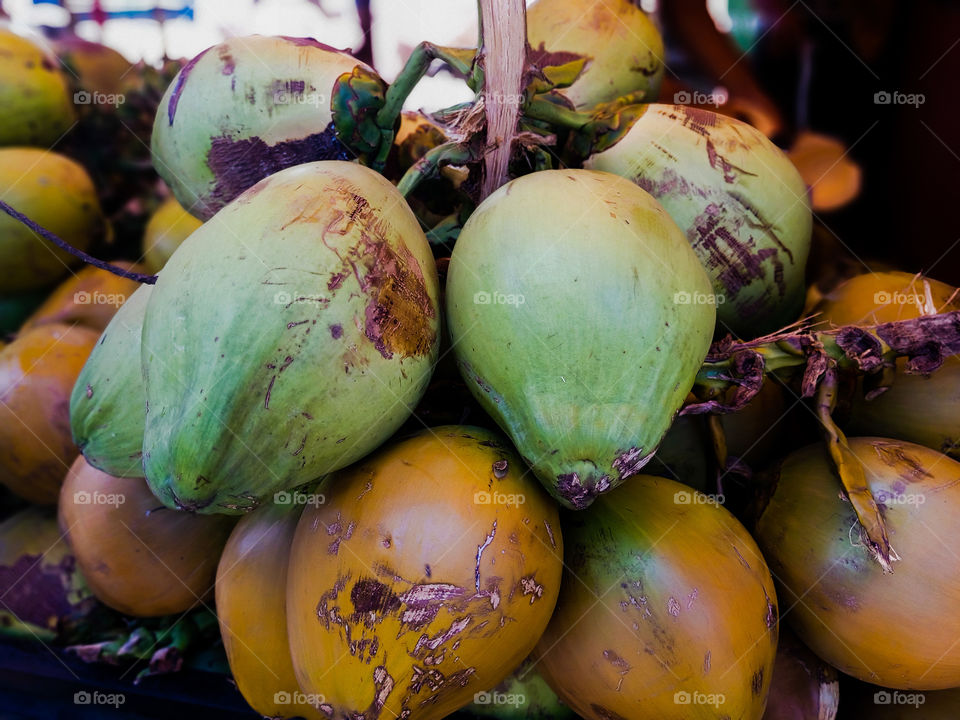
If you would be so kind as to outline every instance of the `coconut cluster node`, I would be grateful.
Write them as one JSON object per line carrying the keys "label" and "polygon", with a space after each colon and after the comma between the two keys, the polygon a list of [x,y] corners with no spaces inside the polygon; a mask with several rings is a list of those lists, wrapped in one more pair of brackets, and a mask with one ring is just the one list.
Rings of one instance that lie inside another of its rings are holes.
{"label": "coconut cluster node", "polygon": [[[215,655],[250,708],[266,717],[434,720],[451,717],[667,720],[694,718],[834,720],[842,701],[872,717],[866,693],[928,693],[931,707],[960,709],[953,526],[960,507],[960,298],[955,287],[894,269],[808,288],[814,216],[799,158],[826,151],[815,143],[789,155],[751,125],[723,112],[661,98],[665,51],[657,26],[632,0],[482,0],[477,48],[418,45],[392,84],[348,52],[302,36],[233,36],[162,72],[131,64],[105,47],[69,38],[56,47],[64,69],[37,43],[0,28],[0,487],[0,593],[0,608],[0,634],[33,635],[91,662],[142,666],[141,674],[170,673]],[[430,114],[403,109],[415,85],[439,64],[464,81],[476,98]],[[130,121],[141,148],[89,154],[86,140]],[[131,94],[135,108],[74,107],[69,93]],[[60,153],[45,149],[75,124]]]}

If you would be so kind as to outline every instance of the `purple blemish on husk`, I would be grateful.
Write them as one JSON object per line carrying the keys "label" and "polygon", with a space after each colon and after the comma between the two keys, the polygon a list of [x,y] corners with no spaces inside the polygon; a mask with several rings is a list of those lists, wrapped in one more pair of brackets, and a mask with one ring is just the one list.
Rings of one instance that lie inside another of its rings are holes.
{"label": "purple blemish on husk", "polygon": [[400,600],[387,585],[371,579],[363,579],[357,581],[351,591],[351,600],[357,613],[363,613],[372,612],[379,615],[396,611],[400,606]]}
{"label": "purple blemish on husk", "polygon": [[620,480],[637,473],[648,461],[652,455],[651,453],[644,455],[642,448],[632,447],[625,451],[621,451],[612,463],[613,468],[619,473]]}
{"label": "purple blemish on husk", "polygon": [[341,338],[343,334],[343,330],[341,324],[334,324],[330,326],[330,333],[333,339],[337,339]]}
{"label": "purple blemish on husk", "polygon": [[179,99],[186,81],[189,75],[197,63],[205,54],[211,48],[208,48],[197,55],[184,65],[177,77],[176,82],[168,103],[168,116],[169,126],[173,125]]}
{"label": "purple blemish on husk", "polygon": [[337,53],[344,53],[348,50],[339,49],[321,42],[313,38],[302,38],[286,36],[279,36],[284,40],[294,45],[304,47],[313,47]]}
{"label": "purple blemish on husk", "polygon": [[69,602],[68,595],[70,591],[68,578],[76,571],[75,560],[72,556],[64,557],[56,568],[44,565],[42,557],[37,555],[21,555],[11,566],[0,566],[0,589],[4,589],[2,604],[22,621],[41,627],[48,628],[52,619],[59,619],[68,616],[74,609]]}
{"label": "purple blemish on husk", "polygon": [[218,50],[218,55],[223,64],[221,74],[228,77],[234,73],[236,66],[235,61],[227,45],[221,45]]}
{"label": "purple blemish on husk", "polygon": [[345,146],[338,139],[332,122],[321,132],[312,134],[302,138],[278,142],[268,146],[259,136],[235,140],[225,136],[213,138],[206,162],[217,181],[210,195],[209,205],[212,210],[218,210],[261,180],[281,170],[291,166],[320,160],[348,160],[352,159]]}

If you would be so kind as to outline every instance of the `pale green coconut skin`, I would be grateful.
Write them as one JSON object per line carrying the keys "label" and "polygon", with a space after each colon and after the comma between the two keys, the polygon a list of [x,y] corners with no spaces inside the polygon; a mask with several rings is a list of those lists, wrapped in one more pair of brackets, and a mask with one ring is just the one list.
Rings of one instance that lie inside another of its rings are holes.
{"label": "pale green coconut skin", "polygon": [[[483,407],[506,431],[546,488],[565,505],[579,509],[641,468],[659,444],[692,384],[708,349],[714,329],[716,309],[710,303],[678,303],[678,294],[708,295],[711,289],[708,277],[680,231],[658,203],[635,184],[611,174],[585,170],[542,171],[509,182],[480,205],[464,227],[453,252],[448,271],[447,306],[451,338],[463,376]],[[522,296],[523,303],[474,302],[480,292]]]}
{"label": "pale green coconut skin", "polygon": [[573,720],[577,717],[573,711],[561,701],[536,669],[534,661],[528,658],[516,670],[490,692],[475,694],[475,701],[461,711],[465,715],[476,718],[493,718],[497,720]]}
{"label": "pale green coconut skin", "polygon": [[716,292],[725,301],[718,304],[718,330],[750,339],[777,329],[795,320],[801,311],[805,295],[805,271],[812,230],[812,218],[806,186],[788,157],[753,126],[720,114],[681,105],[650,104],[617,144],[586,159],[584,167],[612,172],[632,180],[656,197],[683,231],[709,274]]}
{"label": "pale green coconut skin", "polygon": [[588,109],[600,103],[609,102],[629,93],[642,93],[647,101],[657,99],[665,69],[663,60],[665,56],[663,41],[656,27],[634,0],[538,0],[528,8],[527,19],[528,40],[535,53],[542,49],[551,53],[566,53],[570,59],[578,55],[586,60],[584,69],[571,86],[559,91],[579,109]]}
{"label": "pale green coconut skin", "polygon": [[352,159],[332,131],[331,99],[337,78],[359,67],[371,72],[370,68],[349,55],[309,39],[254,35],[230,39],[201,53],[184,66],[167,89],[157,111],[151,141],[154,165],[182,206],[200,219],[207,219],[242,192],[271,173],[297,163],[329,159]]}
{"label": "pale green coconut skin", "polygon": [[370,169],[347,162],[323,161],[285,169],[254,186],[188,237],[166,264],[147,307],[143,333],[142,359],[148,405],[144,443],[144,468],[151,489],[165,505],[207,513],[238,513],[250,510],[274,492],[310,481],[363,457],[384,441],[405,421],[426,388],[439,349],[439,285],[430,247],[412,212],[392,183]]}
{"label": "pale green coconut skin", "polygon": [[143,477],[142,454],[146,408],[146,399],[141,370],[141,335],[146,307],[153,290],[152,285],[141,285],[118,310],[107,326],[91,353],[74,386],[70,401],[70,418],[73,437],[88,463],[107,474],[117,477]]}

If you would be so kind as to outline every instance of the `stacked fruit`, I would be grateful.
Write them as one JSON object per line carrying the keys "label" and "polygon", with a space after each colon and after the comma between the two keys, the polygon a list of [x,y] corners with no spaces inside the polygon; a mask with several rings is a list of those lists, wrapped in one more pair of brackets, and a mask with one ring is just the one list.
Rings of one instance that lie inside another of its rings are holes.
{"label": "stacked fruit", "polygon": [[[951,609],[956,566],[949,540],[957,478],[954,385],[958,340],[953,288],[902,272],[856,278],[825,296],[812,321],[800,326],[812,220],[805,184],[786,156],[752,127],[717,113],[654,102],[662,73],[662,42],[646,16],[628,1],[585,12],[577,0],[540,0],[532,10],[516,137],[487,143],[483,110],[506,97],[482,52],[421,45],[392,86],[350,55],[304,38],[252,36],[216,45],[182,66],[158,105],[152,137],[153,162],[173,192],[145,228],[142,256],[155,277],[135,275],[136,266],[80,270],[23,321],[19,316],[73,261],[13,216],[0,218],[0,281],[14,338],[0,353],[0,482],[33,504],[56,505],[64,543],[39,566],[12,618],[51,633],[95,601],[129,616],[157,617],[215,605],[226,656],[240,692],[265,717],[439,719],[469,705],[473,715],[609,718],[834,717],[837,707],[836,668],[864,681],[909,691],[960,687]],[[105,228],[90,181],[74,161],[35,149],[0,149],[2,197],[13,209],[82,250]],[[435,58],[465,76],[479,99],[431,118],[401,117],[402,100]],[[52,516],[30,508],[0,526],[0,591],[10,591],[37,547],[26,526],[52,537]],[[811,398],[826,444],[777,427],[800,398]],[[110,660],[148,656],[148,631],[119,644],[86,643],[83,653]],[[485,157],[496,143],[508,151],[509,182],[486,194]],[[25,611],[44,594],[56,609],[41,622]],[[21,139],[10,116],[0,119],[12,142],[41,141],[34,127]],[[845,438],[839,423],[871,437]],[[779,631],[781,614],[797,635]]]}

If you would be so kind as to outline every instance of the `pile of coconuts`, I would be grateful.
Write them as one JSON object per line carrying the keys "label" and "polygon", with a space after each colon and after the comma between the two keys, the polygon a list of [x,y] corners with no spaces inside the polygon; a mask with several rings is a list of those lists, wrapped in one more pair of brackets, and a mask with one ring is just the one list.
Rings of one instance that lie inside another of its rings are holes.
{"label": "pile of coconuts", "polygon": [[[864,273],[809,302],[805,272],[813,225],[808,189],[787,156],[757,129],[717,111],[657,102],[665,52],[656,27],[633,2],[574,0],[480,2],[480,50],[420,45],[392,85],[350,54],[308,38],[239,36],[207,49],[184,65],[159,101],[152,138],[153,162],[172,194],[147,226],[144,264],[110,311],[92,318],[68,299],[121,281],[105,272],[67,280],[0,350],[0,482],[33,504],[54,505],[76,578],[56,584],[75,606],[92,598],[126,615],[149,618],[214,607],[234,681],[249,705],[263,716],[320,718],[581,717],[592,720],[818,718],[874,716],[877,694],[930,693],[931,707],[960,709],[960,622],[953,618],[960,562],[951,549],[960,497],[959,311],[956,289],[907,272]],[[45,161],[59,180],[21,183],[9,206],[78,247],[103,228],[83,177],[54,155]],[[400,112],[408,92],[436,61],[465,77],[477,100],[430,115]],[[1,291],[16,290],[47,241],[6,215],[0,217]],[[32,510],[0,528],[22,552],[0,553],[0,586],[33,547],[27,523],[50,533],[52,517]],[[4,147],[12,168],[34,151]],[[18,185],[0,166],[0,190]],[[840,676],[855,689],[843,701]]]}

